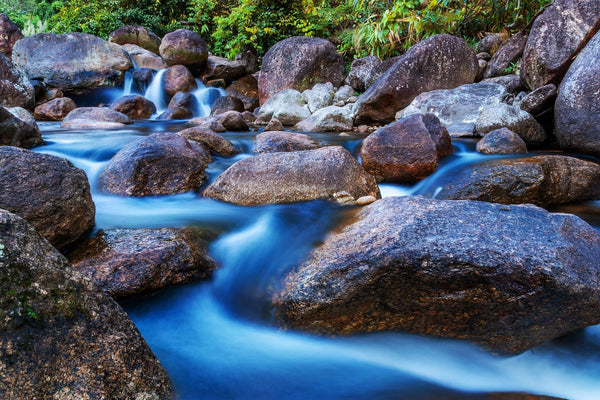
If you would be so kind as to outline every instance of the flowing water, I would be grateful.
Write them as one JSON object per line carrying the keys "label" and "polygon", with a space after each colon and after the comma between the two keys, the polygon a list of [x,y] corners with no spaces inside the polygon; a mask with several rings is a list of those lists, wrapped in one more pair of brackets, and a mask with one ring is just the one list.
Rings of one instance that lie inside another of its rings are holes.
{"label": "flowing water", "polygon": [[[61,129],[58,123],[40,123],[47,144],[35,150],[66,158],[87,172],[97,209],[96,228],[180,227],[194,225],[214,232],[218,236],[211,244],[210,253],[221,266],[212,279],[129,300],[123,305],[172,379],[181,399],[470,399],[488,398],[478,394],[493,392],[526,392],[580,400],[600,400],[600,326],[591,327],[543,345],[515,357],[494,356],[468,343],[397,333],[387,333],[331,338],[281,330],[272,324],[268,304],[270,291],[284,273],[307,254],[329,231],[343,222],[347,210],[330,202],[318,201],[287,205],[243,207],[216,202],[194,193],[144,198],[126,198],[99,193],[96,189],[97,178],[109,160],[122,146],[138,137],[157,132],[182,130],[185,122],[145,121],[136,123],[123,130],[81,131]],[[481,161],[485,157],[473,152],[473,142],[455,141],[455,154],[444,161],[436,174],[415,186],[381,185],[383,196],[412,194],[436,186],[440,180],[462,166]],[[211,180],[233,163],[251,153],[254,134],[229,132],[223,135],[235,144],[243,153],[230,159],[216,157],[207,172]],[[600,201],[565,208],[577,213],[600,229]],[[355,155],[360,142],[359,138],[332,134],[313,134],[320,141],[343,145]]]}

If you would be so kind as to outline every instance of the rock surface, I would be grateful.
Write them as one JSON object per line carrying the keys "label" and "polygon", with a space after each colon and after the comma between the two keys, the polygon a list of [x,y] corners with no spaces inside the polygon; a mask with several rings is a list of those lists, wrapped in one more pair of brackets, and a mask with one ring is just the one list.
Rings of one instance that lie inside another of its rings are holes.
{"label": "rock surface", "polygon": [[168,95],[172,96],[178,92],[189,92],[194,90],[197,88],[197,84],[191,72],[184,65],[173,65],[167,69],[163,77],[162,86],[163,84],[163,89]]}
{"label": "rock surface", "polygon": [[549,85],[542,86],[529,93],[523,98],[519,104],[519,107],[523,110],[535,116],[543,112],[553,108],[557,95],[557,87],[553,84],[547,84]]}
{"label": "rock surface", "polygon": [[497,76],[506,75],[508,70],[521,58],[527,41],[527,39],[522,33],[517,33],[504,42],[490,60],[486,71],[483,78],[489,78]]}
{"label": "rock surface", "polygon": [[116,100],[110,105],[109,109],[123,114],[133,120],[149,119],[156,111],[156,106],[151,101],[140,95],[127,95],[129,96],[124,96]]}
{"label": "rock surface", "polygon": [[487,134],[477,143],[476,150],[481,153],[488,154],[504,154],[527,153],[527,148],[526,144],[518,134],[506,128],[502,128],[492,131]]}
{"label": "rock surface", "polygon": [[32,108],[34,104],[34,89],[32,85],[25,74],[19,69],[6,57],[0,53],[0,106],[7,107],[17,107]]}
{"label": "rock surface", "polygon": [[356,199],[366,195],[379,197],[379,190],[374,178],[365,172],[348,151],[338,145],[314,150],[262,154],[238,161],[219,176],[205,191],[202,195],[218,200],[241,205],[250,205],[288,203],[321,199],[332,199],[335,192],[346,191]]}
{"label": "rock surface", "polygon": [[120,45],[131,44],[136,45],[153,53],[158,55],[161,40],[158,36],[148,29],[139,25],[125,25],[110,33],[109,36],[109,42],[115,43]]}
{"label": "rock surface", "polygon": [[475,125],[475,129],[479,134],[484,135],[494,130],[505,127],[517,133],[525,142],[528,145],[536,146],[542,144],[547,138],[544,128],[535,120],[533,116],[520,108],[503,103],[499,103],[491,107],[484,108],[479,115]]}
{"label": "rock surface", "polygon": [[217,155],[224,156],[231,156],[237,153],[237,151],[233,143],[207,128],[203,127],[192,127],[178,132],[176,133],[187,140],[197,142],[203,145],[211,152]]}
{"label": "rock surface", "polygon": [[204,82],[212,80],[221,79],[228,83],[230,83],[246,75],[246,65],[241,61],[231,61],[225,58],[214,56],[209,56],[206,65],[202,78]]}
{"label": "rock surface", "polygon": [[73,242],[94,226],[95,214],[95,206],[92,200],[87,177],[83,171],[75,167],[67,160],[50,155],[37,153],[9,146],[1,146],[0,151],[0,185],[3,189],[0,193],[0,208],[13,212],[26,220],[55,247],[60,249]]}
{"label": "rock surface", "polygon": [[369,56],[353,60],[350,67],[350,71],[345,82],[358,92],[363,92],[376,80],[373,76],[375,70],[382,62],[376,56]]}
{"label": "rock surface", "polygon": [[94,237],[79,244],[68,256],[73,268],[83,276],[88,278],[113,297],[124,297],[152,291],[209,277],[217,267],[215,261],[208,256],[208,245],[202,233],[193,229],[177,229],[164,228],[160,229],[116,229],[101,231]]}
{"label": "rock surface", "polygon": [[133,122],[125,114],[105,108],[99,107],[82,107],[72,110],[63,120],[60,126],[69,128],[80,129],[95,128],[100,129],[123,128],[126,124],[130,124]]}
{"label": "rock surface", "polygon": [[478,202],[433,200],[416,197],[392,198],[384,199],[362,209],[354,223],[329,236],[298,268],[290,272],[273,300],[276,317],[284,327],[328,334],[348,334],[388,330],[401,330],[422,334],[470,340],[500,352],[519,353],[571,331],[600,322],[600,233],[575,216],[566,214],[552,214],[533,206],[508,206]]}
{"label": "rock surface", "polygon": [[0,359],[3,366],[0,378],[0,391],[6,399],[115,399],[119,398],[140,399],[173,399],[174,393],[169,378],[126,313],[106,294],[96,286],[73,271],[67,260],[33,230],[25,221],[13,214],[2,210],[0,214],[0,290]]}
{"label": "rock surface", "polygon": [[8,109],[0,106],[0,146],[13,146],[29,148],[45,144],[40,131],[34,119],[26,110],[22,109],[24,115],[18,115],[22,112],[17,112],[15,108]]}
{"label": "rock surface", "polygon": [[61,121],[72,111],[77,107],[74,101],[67,97],[60,97],[39,105],[35,108],[34,113],[35,120],[54,121]]}
{"label": "rock surface", "polygon": [[247,75],[228,86],[225,92],[230,96],[239,98],[244,104],[245,110],[252,112],[259,106],[258,87],[257,79],[251,75]]}
{"label": "rock surface", "polygon": [[208,57],[208,49],[204,40],[196,33],[186,29],[179,29],[165,35],[162,40],[159,50],[159,54],[169,66],[178,65],[188,66],[193,69],[203,70]]}
{"label": "rock surface", "polygon": [[167,64],[160,56],[137,45],[133,44],[125,44],[121,46],[130,56],[135,63],[138,68],[148,68],[158,70],[162,69],[167,68]]}
{"label": "rock surface", "polygon": [[317,142],[309,136],[304,134],[282,131],[267,131],[256,136],[256,145],[253,153],[263,153],[286,152],[308,150],[312,150],[318,147]]}
{"label": "rock surface", "polygon": [[272,118],[276,118],[284,125],[291,126],[311,116],[311,114],[302,94],[296,90],[292,89],[286,89],[272,96],[260,108],[257,118],[257,123],[267,124]]}
{"label": "rock surface", "polygon": [[222,96],[217,99],[213,104],[211,110],[211,115],[216,115],[221,114],[228,111],[234,111],[241,112],[245,111],[245,107],[243,102],[239,98],[231,96]]}
{"label": "rock surface", "polygon": [[335,92],[333,85],[330,81],[326,83],[319,83],[315,85],[312,89],[305,90],[302,94],[306,101],[308,107],[311,113],[314,113],[319,110],[326,107],[333,105],[333,99]]}
{"label": "rock surface", "polygon": [[19,28],[6,14],[0,12],[0,53],[7,57],[9,59],[11,59],[13,47],[16,42],[24,37]]}
{"label": "rock surface", "polygon": [[309,117],[301,121],[295,125],[294,129],[304,132],[338,132],[351,131],[353,127],[353,115],[351,106],[342,107],[330,106],[329,107],[321,108]]}

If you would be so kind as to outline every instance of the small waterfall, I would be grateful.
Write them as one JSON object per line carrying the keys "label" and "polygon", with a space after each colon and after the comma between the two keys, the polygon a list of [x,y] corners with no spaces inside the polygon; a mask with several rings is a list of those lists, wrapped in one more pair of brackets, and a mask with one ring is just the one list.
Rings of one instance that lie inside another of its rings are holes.
{"label": "small waterfall", "polygon": [[152,81],[144,93],[144,97],[151,101],[155,104],[157,111],[158,115],[166,110],[168,105],[166,95],[163,89],[163,77],[167,69],[162,69],[157,72]]}
{"label": "small waterfall", "polygon": [[131,95],[132,93],[133,81],[133,77],[135,69],[136,68],[131,68],[133,69],[130,69],[125,72],[124,83],[123,96]]}
{"label": "small waterfall", "polygon": [[225,89],[220,88],[210,87],[206,87],[200,79],[196,79],[197,89],[191,94],[196,98],[197,102],[197,109],[193,111],[195,117],[199,117],[206,116],[210,115],[212,107],[214,103],[218,98],[226,95]]}

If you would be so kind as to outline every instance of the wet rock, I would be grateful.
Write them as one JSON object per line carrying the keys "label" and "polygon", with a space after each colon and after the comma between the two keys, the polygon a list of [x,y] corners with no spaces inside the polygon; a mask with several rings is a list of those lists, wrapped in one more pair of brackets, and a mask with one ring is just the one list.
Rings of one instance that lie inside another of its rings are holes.
{"label": "wet rock", "polygon": [[27,76],[23,73],[7,58],[0,53],[0,106],[7,107],[17,107],[32,108],[34,104],[34,89]]}
{"label": "wet rock", "polygon": [[147,50],[137,45],[133,44],[125,44],[121,46],[130,56],[133,61],[138,68],[147,68],[157,70],[167,68],[166,62],[159,56],[153,52]]}
{"label": "wet rock", "polygon": [[24,37],[19,28],[6,14],[0,12],[0,53],[7,57],[9,59],[11,59],[13,47],[16,42]]}
{"label": "wet rock", "polygon": [[248,131],[249,127],[245,120],[240,112],[234,111],[228,111],[223,113],[216,116],[216,120],[222,124],[228,131]]}
{"label": "wet rock", "polygon": [[499,103],[491,107],[484,108],[481,112],[476,122],[476,130],[479,134],[484,135],[494,130],[504,127],[509,129],[515,132],[524,140],[527,145],[537,146],[543,143],[547,137],[543,127],[528,113],[519,108],[503,103]]}
{"label": "wet rock", "polygon": [[488,62],[491,58],[492,57],[490,53],[486,52],[480,52],[476,54],[477,59],[481,61],[485,61]]}
{"label": "wet rock", "polygon": [[256,145],[253,153],[265,153],[284,152],[308,150],[312,150],[318,148],[317,142],[309,136],[304,134],[282,131],[271,131],[267,132],[264,132],[256,136]]}
{"label": "wet rock", "polygon": [[555,105],[555,133],[561,148],[568,150],[572,150],[600,157],[600,98],[598,94],[600,90],[600,32],[594,37],[581,52],[569,69],[559,88],[559,93]]}
{"label": "wet rock", "polygon": [[251,205],[299,202],[320,199],[333,199],[333,194],[340,191],[346,191],[356,198],[368,195],[379,197],[379,190],[374,178],[365,172],[348,151],[338,145],[314,150],[262,154],[239,161],[224,172],[206,189],[203,195],[218,200],[241,205]]}
{"label": "wet rock", "polygon": [[260,104],[264,105],[269,98],[285,89],[294,89],[301,92],[313,87],[316,83],[330,82],[336,87],[340,86],[346,75],[343,57],[337,53],[334,44],[322,38],[300,37],[291,37],[275,44],[265,55],[263,59],[261,71],[258,82]]}
{"label": "wet rock", "polygon": [[600,28],[600,22],[598,18],[600,14],[600,0],[555,0],[535,21],[530,32],[523,56],[522,75],[523,80],[532,91],[551,82],[558,86],[573,60],[578,53]]}
{"label": "wet rock", "polygon": [[115,111],[119,112],[134,120],[149,119],[156,111],[156,106],[149,100],[139,95],[127,95],[129,96],[124,96],[118,99],[110,105],[109,109]]}
{"label": "wet rock", "polygon": [[217,99],[213,104],[211,111],[211,115],[221,114],[225,112],[230,111],[243,112],[245,109],[244,104],[239,98],[231,96],[222,96]]}
{"label": "wet rock", "polygon": [[506,75],[514,64],[518,62],[522,55],[527,41],[527,39],[522,33],[517,33],[504,42],[490,60],[484,77],[489,78],[502,75]]}
{"label": "wet rock", "polygon": [[253,112],[259,106],[258,87],[258,82],[252,75],[248,75],[227,86],[226,93],[230,96],[239,98],[244,104],[244,110]]}
{"label": "wet rock", "polygon": [[345,86],[342,86],[336,91],[333,99],[334,103],[341,102],[346,103],[350,101],[348,100],[354,96],[355,96],[355,92],[353,88],[352,87],[348,85],[343,85]]}
{"label": "wet rock", "polygon": [[170,100],[167,109],[174,109],[183,108],[191,111],[198,107],[198,102],[194,95],[190,93],[184,92],[177,92]]}
{"label": "wet rock", "polygon": [[502,128],[490,132],[483,137],[477,144],[476,148],[478,152],[486,154],[504,154],[523,153],[527,153],[527,145],[519,135],[507,128]]}
{"label": "wet rock", "polygon": [[5,367],[0,378],[0,386],[3,398],[20,399],[87,399],[96,398],[169,399],[174,397],[173,389],[166,373],[126,313],[105,293],[95,285],[75,272],[66,259],[21,218],[6,211],[0,211],[0,242],[2,246],[0,257],[0,330],[0,359]]}
{"label": "wet rock", "polygon": [[116,44],[107,42],[95,36],[83,33],[68,33],[64,34],[43,33],[27,37],[16,43],[13,52],[13,61],[15,65],[23,70],[29,78],[42,79],[48,87],[59,88],[66,92],[76,92],[101,87],[114,86],[123,82],[124,72],[132,67],[132,62],[126,51]]}
{"label": "wet rock", "polygon": [[421,334],[470,340],[496,351],[508,353],[520,353],[545,341],[600,321],[600,272],[597,261],[600,256],[600,234],[576,216],[565,214],[552,214],[533,206],[512,206],[466,201],[443,201],[414,197],[390,197],[361,209],[354,223],[329,236],[299,267],[291,271],[273,300],[276,317],[284,327],[326,334],[349,334],[389,330],[401,330]]}
{"label": "wet rock", "polygon": [[103,192],[127,196],[143,196],[181,193],[200,189],[206,178],[205,170],[210,156],[201,146],[193,146],[181,136],[175,133],[157,133],[138,139],[126,145],[112,158],[99,178],[99,189]]}
{"label": "wet rock", "polygon": [[215,132],[207,128],[201,127],[192,127],[178,132],[176,133],[187,140],[200,143],[206,147],[211,152],[220,156],[231,156],[237,153],[237,151],[233,143],[219,135]]}
{"label": "wet rock", "polygon": [[335,92],[333,85],[330,81],[326,83],[319,83],[315,85],[312,89],[305,90],[302,94],[304,98],[311,113],[315,113],[317,111],[321,109],[332,105]]}
{"label": "wet rock", "polygon": [[537,115],[553,107],[557,96],[557,87],[553,84],[547,84],[549,85],[542,86],[529,93],[523,98],[519,104],[519,107],[523,110],[533,115]]}
{"label": "wet rock", "polygon": [[0,146],[13,146],[29,148],[45,144],[40,131],[33,117],[26,110],[15,108],[8,109],[0,106]]}
{"label": "wet rock", "polygon": [[169,67],[163,76],[163,82],[162,80],[163,90],[169,95],[173,95],[178,92],[189,92],[197,89],[197,84],[191,72],[184,65],[176,65]]}
{"label": "wet rock", "polygon": [[291,126],[311,116],[311,114],[302,94],[296,90],[292,89],[286,89],[269,98],[269,100],[262,105],[257,116],[257,123],[263,123],[265,124],[273,118],[277,118],[283,125]]}
{"label": "wet rock", "polygon": [[214,117],[198,117],[188,121],[188,125],[197,126],[210,130],[217,133],[223,133],[227,131],[225,127],[219,120]]}
{"label": "wet rock", "polygon": [[35,120],[52,121],[61,121],[73,110],[77,107],[74,101],[67,97],[60,97],[39,105],[35,108],[34,113]]}
{"label": "wet rock", "polygon": [[155,54],[159,53],[159,47],[161,43],[161,40],[158,36],[148,29],[139,25],[125,25],[110,33],[108,41],[114,43],[121,45],[131,44],[136,45]]}
{"label": "wet rock", "polygon": [[221,79],[228,83],[232,82],[246,75],[246,65],[240,61],[231,61],[225,58],[214,56],[209,56],[207,60],[206,66],[202,77],[203,81],[215,80],[216,79]]}
{"label": "wet rock", "polygon": [[403,182],[410,183],[418,181],[434,172],[437,168],[439,160],[453,152],[450,136],[437,117],[432,114],[417,114],[400,121],[387,125],[367,137],[363,142],[360,154],[365,169],[379,180],[391,182]]}
{"label": "wet rock", "polygon": [[284,131],[284,127],[283,125],[277,118],[273,117],[264,129],[265,133],[267,131]]}
{"label": "wet rock", "polygon": [[100,129],[105,128],[123,128],[126,124],[130,124],[133,122],[125,114],[105,108],[99,107],[81,107],[73,110],[64,118],[61,124],[62,127],[75,128],[96,128]]}
{"label": "wet rock", "polygon": [[373,203],[378,199],[373,196],[365,196],[358,198],[356,201],[357,205],[365,206]]}
{"label": "wet rock", "polygon": [[38,98],[36,93],[36,104],[43,104],[43,103],[51,101],[55,99],[64,97],[64,96],[63,92],[59,89],[49,89],[45,90],[42,96]]}
{"label": "wet rock", "polygon": [[73,268],[83,276],[88,278],[112,297],[125,297],[152,291],[209,277],[217,267],[215,262],[208,254],[208,244],[202,232],[192,229],[115,229],[98,232],[96,236],[79,244],[68,256]]}
{"label": "wet rock", "polygon": [[460,200],[476,200],[506,204],[533,204],[544,207],[569,203],[600,199],[600,165],[592,162],[562,155],[541,155],[529,157],[495,160],[474,165],[470,165],[453,173],[451,182],[446,178],[440,177],[435,183],[436,188],[430,187],[420,194],[431,196],[435,190],[437,199]]}
{"label": "wet rock", "polygon": [[95,210],[87,177],[83,171],[73,166],[69,161],[55,156],[37,153],[9,146],[0,146],[0,185],[3,189],[0,193],[0,208],[15,213],[26,220],[55,247],[60,249],[75,241],[94,226]]}
{"label": "wet rock", "polygon": [[480,53],[487,53],[491,55],[497,52],[501,45],[502,45],[503,41],[500,34],[492,34],[486,36],[478,43],[477,52]]}
{"label": "wet rock", "polygon": [[350,67],[350,71],[345,81],[346,84],[351,86],[355,91],[363,92],[377,79],[373,79],[373,75],[376,68],[378,66],[382,63],[376,56],[368,56],[353,60]]}
{"label": "wet rock", "polygon": [[416,44],[379,78],[364,94],[360,96],[354,107],[355,121],[358,125],[373,122],[388,123],[392,121],[396,113],[410,104],[413,99],[421,93],[439,89],[450,89],[465,84],[473,83],[478,71],[478,63],[474,52],[464,40],[450,35],[443,34],[433,36]]}
{"label": "wet rock", "polygon": [[163,38],[159,50],[160,56],[164,59],[168,66],[181,65],[188,66],[194,70],[202,71],[208,58],[208,49],[206,43],[198,34],[186,29],[180,29],[167,34]]}
{"label": "wet rock", "polygon": [[305,132],[340,132],[353,130],[353,119],[352,106],[341,107],[335,106],[330,106],[318,110],[309,117],[301,121],[295,125],[294,129]]}
{"label": "wet rock", "polygon": [[132,74],[133,83],[139,88],[140,92],[145,93],[146,90],[151,83],[154,77],[154,70],[150,68],[139,68],[134,70]]}
{"label": "wet rock", "polygon": [[186,120],[192,118],[193,114],[192,111],[186,108],[178,107],[168,109],[162,113],[156,118],[159,120]]}

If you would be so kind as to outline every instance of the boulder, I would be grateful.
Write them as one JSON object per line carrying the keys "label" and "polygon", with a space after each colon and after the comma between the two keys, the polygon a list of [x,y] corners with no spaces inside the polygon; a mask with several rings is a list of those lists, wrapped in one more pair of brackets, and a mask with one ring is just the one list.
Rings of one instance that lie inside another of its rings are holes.
{"label": "boulder", "polygon": [[189,119],[193,117],[192,111],[186,108],[178,107],[168,109],[160,114],[157,118],[157,120],[185,120]]}
{"label": "boulder", "polygon": [[5,107],[17,107],[32,108],[35,102],[34,97],[34,89],[32,85],[25,74],[20,71],[9,59],[0,53],[0,106]]}
{"label": "boulder", "polygon": [[600,13],[600,0],[555,0],[533,23],[524,52],[521,76],[531,91],[552,82],[558,86],[573,60],[578,53],[600,28],[600,21],[598,17]]}
{"label": "boulder", "polygon": [[192,74],[189,69],[182,65],[175,65],[168,68],[164,74],[162,83],[164,92],[171,96],[172,96],[178,92],[189,92],[197,89],[197,84]]}
{"label": "boulder", "polygon": [[208,256],[208,244],[201,232],[194,229],[177,229],[163,228],[161,229],[113,229],[99,232],[92,238],[78,244],[76,248],[69,253],[68,257],[75,270],[92,281],[112,297],[119,298],[148,292],[209,277],[217,266],[214,260]]}
{"label": "boulder", "polygon": [[333,85],[330,81],[326,83],[319,83],[315,85],[312,89],[305,90],[302,94],[306,102],[310,112],[313,113],[321,109],[332,105],[335,92]]}
{"label": "boulder", "polygon": [[205,66],[208,56],[208,49],[206,43],[198,34],[186,29],[180,29],[167,34],[163,38],[159,50],[160,56],[164,59],[168,66],[179,65],[189,66],[191,69],[201,71]]}
{"label": "boulder", "polygon": [[311,116],[311,114],[302,94],[296,90],[292,89],[286,89],[269,98],[269,100],[262,105],[257,116],[257,123],[267,124],[272,118],[276,118],[284,125],[291,126]]}
{"label": "boulder", "polygon": [[131,44],[136,45],[155,54],[159,53],[159,47],[161,43],[161,39],[155,34],[145,27],[137,25],[125,25],[110,33],[108,41],[114,43],[121,45]]}
{"label": "boulder", "polygon": [[409,49],[406,53],[360,96],[354,107],[355,121],[358,125],[372,122],[387,123],[391,122],[398,111],[408,106],[415,97],[424,92],[440,89],[451,89],[461,85],[473,83],[478,71],[478,63],[475,54],[464,39],[445,34],[433,36],[420,42]]}
{"label": "boulder", "polygon": [[93,35],[82,33],[69,33],[63,34],[41,33],[36,35],[27,37],[16,43],[13,52],[13,61],[15,65],[23,70],[29,78],[42,80],[48,87],[59,88],[65,92],[78,92],[100,87],[114,86],[122,83],[125,71],[131,68],[133,64],[127,52],[118,45],[113,43],[109,43]]}
{"label": "boulder", "polygon": [[149,68],[138,68],[133,71],[132,76],[133,82],[140,90],[140,92],[145,92],[151,83],[153,79],[155,74],[153,69]]}
{"label": "boulder", "polygon": [[356,91],[363,92],[377,79],[373,79],[373,74],[375,70],[382,62],[376,56],[369,56],[353,60],[350,67],[350,71],[345,81],[346,84],[351,86]]}
{"label": "boulder", "polygon": [[484,108],[479,115],[476,124],[475,129],[482,136],[494,130],[505,127],[515,132],[524,140],[527,145],[538,146],[546,140],[546,134],[542,126],[535,120],[533,116],[520,108],[503,103],[499,103],[491,107]]}
{"label": "boulder", "polygon": [[261,71],[258,82],[260,104],[263,105],[269,98],[285,89],[294,89],[301,92],[313,87],[317,83],[331,82],[335,87],[339,87],[346,76],[345,65],[342,56],[337,53],[334,44],[325,39],[308,37],[291,37],[277,43],[269,49],[263,58]]}
{"label": "boulder", "polygon": [[501,128],[496,130],[492,131],[487,134],[477,143],[476,150],[481,153],[486,154],[504,154],[527,153],[527,148],[526,144],[518,134],[506,128]]}
{"label": "boulder", "polygon": [[191,111],[198,108],[199,104],[197,99],[193,94],[186,92],[177,92],[170,100],[167,108],[172,109],[183,108]]}
{"label": "boulder", "polygon": [[350,334],[389,330],[401,330],[419,334],[470,340],[496,351],[515,354],[529,349],[545,341],[600,322],[600,233],[574,215],[549,213],[534,206],[510,206],[468,201],[444,201],[413,197],[390,197],[376,202],[360,210],[353,223],[330,235],[301,265],[289,272],[280,289],[273,297],[274,315],[282,326],[325,334]]}
{"label": "boulder", "polygon": [[600,98],[598,94],[600,90],[600,32],[594,37],[582,51],[573,63],[561,84],[555,106],[555,134],[562,149],[572,150],[600,157]]}
{"label": "boulder", "polygon": [[469,165],[453,172],[452,178],[440,177],[419,193],[428,196],[432,196],[444,200],[475,200],[506,204],[533,204],[543,207],[600,199],[600,165],[593,162],[561,155],[539,155],[522,158],[498,159],[482,163]]}
{"label": "boulder", "polygon": [[273,117],[269,122],[264,129],[265,133],[267,131],[284,131],[285,129],[283,125],[277,118]]}
{"label": "boulder", "polygon": [[321,199],[333,199],[334,194],[341,191],[346,191],[355,198],[370,195],[380,197],[378,188],[374,178],[365,172],[363,168],[351,155],[348,151],[338,145],[314,150],[260,154],[237,162],[220,175],[204,192],[203,196],[230,203],[241,205],[249,205],[289,203]]}
{"label": "boulder", "polygon": [[206,66],[203,73],[202,80],[206,82],[211,80],[222,79],[227,83],[230,83],[246,75],[246,65],[241,61],[231,61],[225,58],[210,55],[207,60]]}
{"label": "boulder", "polygon": [[123,114],[133,120],[149,119],[157,111],[154,103],[142,96],[138,95],[127,95],[129,96],[124,96],[116,100],[110,105],[109,109]]}
{"label": "boulder", "polygon": [[8,109],[0,106],[0,146],[13,146],[29,148],[45,144],[40,131],[34,119],[26,110],[14,108]]}
{"label": "boulder", "polygon": [[252,112],[259,106],[258,87],[258,82],[252,75],[248,75],[227,86],[226,91],[227,95],[238,98],[244,103],[244,110]]}
{"label": "boulder", "polygon": [[431,114],[417,114],[400,121],[387,125],[367,137],[363,142],[360,154],[364,168],[379,180],[394,182],[410,183],[419,181],[434,172],[437,168],[439,160],[443,157],[452,154],[453,150],[450,137],[446,129],[441,124],[438,118]]}
{"label": "boulder", "polygon": [[19,28],[6,14],[0,12],[0,53],[5,56],[9,59],[11,59],[13,48],[15,43],[19,40],[24,38],[24,37]]}
{"label": "boulder", "polygon": [[141,196],[171,194],[181,193],[200,189],[206,178],[205,170],[210,158],[208,152],[201,146],[193,146],[181,136],[175,133],[156,133],[133,141],[126,145],[112,158],[99,178],[99,189],[103,192],[127,196]]}
{"label": "boulder", "polygon": [[2,397],[9,399],[86,399],[98,398],[163,399],[174,398],[174,393],[169,378],[133,323],[119,305],[98,287],[74,271],[66,259],[21,218],[2,209],[0,213],[0,292],[0,357],[3,367],[0,382]]}
{"label": "boulder", "polygon": [[246,131],[251,130],[240,112],[236,111],[227,111],[216,116],[215,119],[219,122],[229,131]]}
{"label": "boulder", "polygon": [[254,74],[259,71],[259,64],[257,55],[249,50],[247,50],[236,54],[234,60],[242,63],[245,67],[246,72],[245,73],[246,75],[250,75]]}
{"label": "boulder", "polygon": [[123,128],[127,124],[131,124],[132,123],[131,119],[124,114],[106,108],[98,107],[81,107],[73,110],[64,118],[61,124],[62,127],[75,129],[84,129],[88,128],[97,129],[110,129]]}
{"label": "boulder", "polygon": [[125,44],[121,46],[129,55],[135,64],[137,68],[147,68],[157,70],[167,68],[167,64],[161,57],[156,54],[137,45],[133,44]]}
{"label": "boulder", "polygon": [[334,106],[330,106],[318,110],[309,117],[299,122],[295,125],[294,129],[304,132],[336,132],[351,131],[353,127],[353,121],[352,106],[340,107]]}
{"label": "boulder", "polygon": [[210,152],[220,156],[232,156],[238,152],[232,142],[224,138],[208,128],[202,127],[191,127],[178,132],[176,133],[189,141],[198,142],[207,148]]}
{"label": "boulder", "polygon": [[509,74],[507,75],[498,76],[484,79],[480,82],[485,83],[492,83],[501,85],[505,87],[508,92],[514,94],[518,94],[522,90],[524,90],[520,76],[516,74]]}
{"label": "boulder", "polygon": [[527,39],[522,33],[517,33],[504,42],[490,60],[488,66],[483,78],[489,78],[502,75],[505,75],[509,73],[512,66],[518,62],[522,55],[527,41]]}
{"label": "boulder", "polygon": [[352,87],[348,85],[343,85],[345,86],[342,86],[335,92],[333,100],[334,104],[341,102],[345,103],[349,102],[350,98],[354,97],[355,95],[355,91]]}
{"label": "boulder", "polygon": [[[43,103],[51,101],[55,99],[64,97],[64,96],[63,92],[59,89],[52,88],[52,89],[45,90],[41,96],[39,98],[37,94],[36,95],[36,105],[43,104]],[[37,81],[35,82],[39,82],[41,81]]]}
{"label": "boulder", "polygon": [[230,111],[242,112],[245,110],[244,103],[239,98],[231,96],[222,96],[217,99],[213,104],[211,111],[211,115],[221,114],[225,112]]}
{"label": "boulder", "polygon": [[15,213],[26,220],[55,247],[60,249],[75,241],[94,226],[95,214],[95,206],[93,202],[87,177],[83,171],[75,167],[67,160],[47,154],[41,154],[9,146],[0,146],[0,185],[3,189],[0,193],[0,208]]}
{"label": "boulder", "polygon": [[256,136],[256,144],[254,150],[255,154],[264,153],[285,152],[309,150],[317,149],[318,147],[316,141],[309,136],[304,134],[282,131],[267,131]]}
{"label": "boulder", "polygon": [[36,107],[34,111],[34,116],[36,120],[51,121],[61,121],[72,111],[77,107],[74,101],[67,97],[60,97],[47,102],[41,104]]}
{"label": "boulder", "polygon": [[478,43],[477,52],[480,53],[488,53],[490,56],[497,52],[503,42],[502,38],[500,34],[494,33],[495,34],[488,35],[481,39],[482,40]]}
{"label": "boulder", "polygon": [[549,85],[542,86],[529,93],[523,97],[518,106],[523,110],[535,116],[540,114],[552,108],[553,108],[557,95],[557,87],[553,84],[547,84]]}

